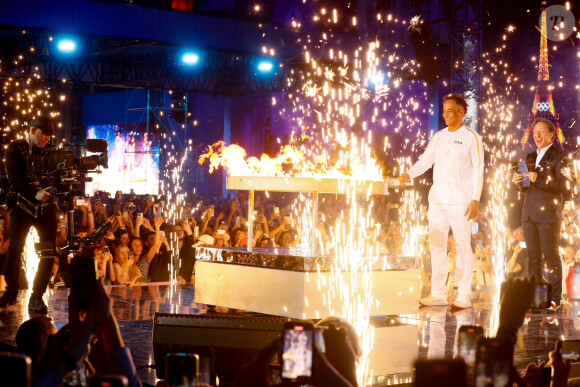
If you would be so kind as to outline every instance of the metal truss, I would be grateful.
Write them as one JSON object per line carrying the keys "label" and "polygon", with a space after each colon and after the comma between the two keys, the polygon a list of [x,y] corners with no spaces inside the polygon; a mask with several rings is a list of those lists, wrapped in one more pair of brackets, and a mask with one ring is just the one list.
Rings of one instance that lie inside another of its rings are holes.
{"label": "metal truss", "polygon": [[[202,53],[199,68],[190,68],[180,63],[179,50],[175,47],[147,41],[98,37],[84,37],[82,52],[79,56],[66,58],[52,53],[51,40],[48,32],[37,34],[28,34],[0,42],[0,57],[5,76],[29,77],[37,72],[46,82],[62,82],[110,87],[158,89],[208,93],[231,96],[283,90],[286,86],[288,71],[285,67],[279,67],[276,73],[267,77],[256,74],[255,67],[256,56],[246,53],[218,50],[209,50]],[[13,59],[18,57],[22,53],[22,59]]]}
{"label": "metal truss", "polygon": [[477,130],[478,112],[478,106],[481,96],[481,74],[478,70],[482,55],[482,42],[483,22],[482,0],[453,0],[451,16],[451,68],[450,91],[463,94],[471,107],[466,118],[468,125]]}

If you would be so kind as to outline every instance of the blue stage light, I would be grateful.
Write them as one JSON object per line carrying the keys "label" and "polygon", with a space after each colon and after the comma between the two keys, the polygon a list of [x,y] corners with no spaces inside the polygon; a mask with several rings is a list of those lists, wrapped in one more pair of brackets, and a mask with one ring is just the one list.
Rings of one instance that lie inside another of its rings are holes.
{"label": "blue stage light", "polygon": [[197,53],[193,52],[184,52],[182,56],[182,63],[186,65],[190,65],[192,66],[198,64],[199,60],[199,56]]}
{"label": "blue stage light", "polygon": [[71,54],[77,51],[78,47],[78,45],[76,41],[70,38],[61,38],[57,40],[57,47],[60,52],[64,54]]}
{"label": "blue stage light", "polygon": [[262,60],[258,62],[257,70],[265,74],[267,73],[271,73],[272,72],[274,68],[274,64],[273,61],[269,60]]}

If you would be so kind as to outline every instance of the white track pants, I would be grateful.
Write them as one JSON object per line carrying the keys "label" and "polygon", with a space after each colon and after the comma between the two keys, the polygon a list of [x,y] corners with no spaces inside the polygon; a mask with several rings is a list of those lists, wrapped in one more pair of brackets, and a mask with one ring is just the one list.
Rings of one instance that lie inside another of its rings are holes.
{"label": "white track pants", "polygon": [[473,272],[473,254],[471,248],[471,221],[467,221],[467,217],[465,213],[467,206],[449,205],[439,205],[430,203],[428,212],[429,230],[429,239],[432,267],[432,279],[431,294],[442,296],[446,296],[446,282],[448,274],[447,255],[447,245],[449,229],[450,225],[456,243],[457,253],[456,263],[458,292],[459,295],[470,295]]}

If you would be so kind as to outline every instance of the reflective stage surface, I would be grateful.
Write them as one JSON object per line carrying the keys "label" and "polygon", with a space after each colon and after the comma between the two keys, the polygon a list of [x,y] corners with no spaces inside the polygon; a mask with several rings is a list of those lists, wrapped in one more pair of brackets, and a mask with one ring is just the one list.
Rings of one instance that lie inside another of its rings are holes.
{"label": "reflective stage surface", "polygon": [[[475,324],[483,327],[486,337],[495,332],[499,311],[493,301],[495,292],[490,289],[473,292],[473,308],[451,314],[449,307],[422,307],[418,314],[405,316],[382,316],[371,319],[375,328],[374,343],[369,360],[372,376],[367,385],[384,385],[411,382],[413,360],[418,358],[453,356],[458,326]],[[106,287],[112,297],[114,313],[118,320],[126,344],[131,350],[135,365],[140,367],[154,364],[152,342],[153,316],[155,312],[187,314],[206,313],[206,305],[194,303],[194,286],[171,286],[164,284],[156,286],[130,287]],[[553,349],[558,338],[580,339],[580,302],[564,304],[557,314],[530,313],[520,331],[515,351],[515,364],[518,369],[523,369],[528,363],[547,360],[548,352]],[[21,323],[29,318],[27,310],[28,292],[21,291],[18,304],[0,312],[0,341],[13,345],[16,331]],[[48,290],[45,299],[49,307],[49,315],[59,327],[67,323],[67,289]],[[143,368],[140,372],[143,382],[150,384],[156,384],[155,372],[150,368]],[[217,311],[253,315],[254,313],[217,307]]]}

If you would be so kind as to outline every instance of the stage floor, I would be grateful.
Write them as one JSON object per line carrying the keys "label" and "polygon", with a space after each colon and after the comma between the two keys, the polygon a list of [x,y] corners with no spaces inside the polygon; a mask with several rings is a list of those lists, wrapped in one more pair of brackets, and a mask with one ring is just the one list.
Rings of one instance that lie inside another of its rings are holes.
{"label": "stage floor", "polygon": [[[473,293],[473,308],[451,314],[448,307],[437,307],[421,308],[418,314],[397,317],[381,316],[372,319],[375,330],[375,339],[369,362],[373,376],[367,385],[378,386],[411,382],[412,363],[417,358],[453,356],[457,330],[460,325],[476,324],[484,327],[486,336],[497,327],[498,310],[493,301],[495,289],[483,289]],[[113,301],[113,309],[119,323],[126,344],[131,350],[135,365],[141,367],[153,364],[152,333],[154,312],[189,314],[205,313],[207,306],[193,302],[194,286],[173,286],[162,284],[132,288],[117,286],[108,287]],[[531,313],[520,330],[515,352],[515,364],[518,369],[522,369],[530,362],[545,360],[558,339],[580,339],[580,301],[567,303],[555,314]],[[30,317],[26,308],[29,293],[21,291],[18,304],[0,312],[0,341],[12,344],[19,325]],[[48,290],[46,297],[50,316],[59,328],[67,322],[67,289]],[[155,372],[150,368],[143,368],[139,372],[143,382],[152,385],[156,384]],[[253,313],[217,307],[217,311],[253,315]]]}

